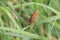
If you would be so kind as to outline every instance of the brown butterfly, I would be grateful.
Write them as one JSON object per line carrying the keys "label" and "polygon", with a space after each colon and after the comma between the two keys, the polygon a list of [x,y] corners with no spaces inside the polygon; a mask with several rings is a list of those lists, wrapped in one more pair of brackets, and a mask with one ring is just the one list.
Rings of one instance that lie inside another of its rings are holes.
{"label": "brown butterfly", "polygon": [[38,18],[38,10],[36,10],[32,15],[29,20],[30,23],[34,23],[37,22]]}

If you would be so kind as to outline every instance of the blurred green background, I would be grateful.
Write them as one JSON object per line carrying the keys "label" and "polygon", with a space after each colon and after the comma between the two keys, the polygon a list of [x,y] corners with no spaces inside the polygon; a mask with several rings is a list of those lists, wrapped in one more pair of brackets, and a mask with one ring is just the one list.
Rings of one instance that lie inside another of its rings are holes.
{"label": "blurred green background", "polygon": [[[60,40],[60,0],[0,0],[0,40]],[[37,21],[36,19],[37,22],[31,23],[29,23],[29,20],[35,11],[37,11],[38,10],[37,16],[38,15],[39,16]]]}

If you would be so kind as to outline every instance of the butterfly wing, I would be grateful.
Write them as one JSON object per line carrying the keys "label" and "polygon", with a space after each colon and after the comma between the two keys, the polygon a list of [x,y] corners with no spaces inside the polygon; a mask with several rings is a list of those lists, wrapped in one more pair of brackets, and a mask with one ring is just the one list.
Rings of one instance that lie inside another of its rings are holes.
{"label": "butterfly wing", "polygon": [[33,23],[37,21],[38,19],[38,11],[35,11],[31,17],[29,21],[31,23]]}

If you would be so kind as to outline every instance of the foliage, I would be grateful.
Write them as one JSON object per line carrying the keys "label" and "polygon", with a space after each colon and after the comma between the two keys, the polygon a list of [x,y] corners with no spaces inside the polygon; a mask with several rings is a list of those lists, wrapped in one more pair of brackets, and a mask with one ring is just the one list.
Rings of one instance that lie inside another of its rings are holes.
{"label": "foliage", "polygon": [[[0,0],[0,40],[60,40],[60,24],[59,26],[60,22],[60,0]],[[39,13],[38,12],[39,20],[38,21],[32,24],[28,22],[31,16],[37,9]],[[30,27],[33,26],[33,27],[31,30]]]}

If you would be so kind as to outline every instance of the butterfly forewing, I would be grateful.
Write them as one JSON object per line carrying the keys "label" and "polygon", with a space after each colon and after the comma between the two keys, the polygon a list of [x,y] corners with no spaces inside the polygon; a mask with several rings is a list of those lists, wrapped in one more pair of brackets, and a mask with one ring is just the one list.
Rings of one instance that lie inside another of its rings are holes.
{"label": "butterfly forewing", "polygon": [[38,11],[39,10],[35,11],[29,20],[30,23],[33,23],[37,21],[38,19]]}

